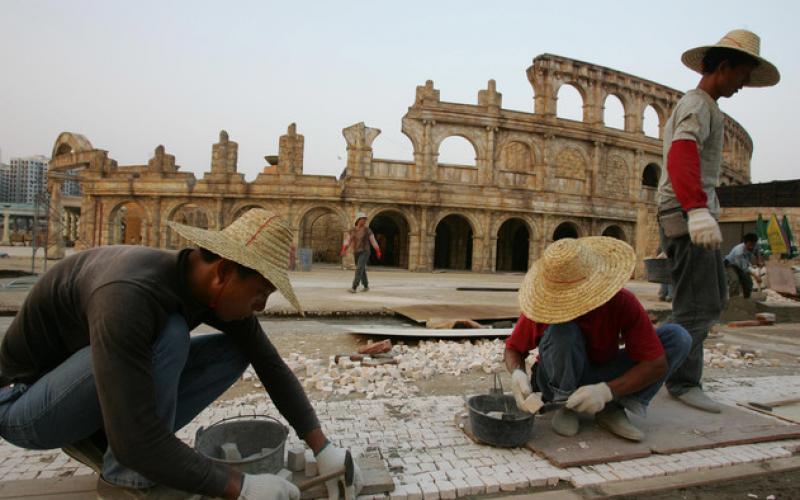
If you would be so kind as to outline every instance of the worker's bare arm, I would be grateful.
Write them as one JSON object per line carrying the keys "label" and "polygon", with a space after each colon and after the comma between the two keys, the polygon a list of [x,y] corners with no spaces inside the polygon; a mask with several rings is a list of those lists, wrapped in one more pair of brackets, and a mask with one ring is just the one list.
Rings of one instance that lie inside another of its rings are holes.
{"label": "worker's bare arm", "polygon": [[634,393],[654,383],[666,375],[668,368],[665,354],[653,360],[639,362],[619,377],[608,382],[608,385],[615,397],[619,397]]}
{"label": "worker's bare arm", "polygon": [[515,369],[519,368],[524,370],[524,359],[521,353],[512,349],[506,348],[504,352],[504,360],[509,373],[513,373]]}

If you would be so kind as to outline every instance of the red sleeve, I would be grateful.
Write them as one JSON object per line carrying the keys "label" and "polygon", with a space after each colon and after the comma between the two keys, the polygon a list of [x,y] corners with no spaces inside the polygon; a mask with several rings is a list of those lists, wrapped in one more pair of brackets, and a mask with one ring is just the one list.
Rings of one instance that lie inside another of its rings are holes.
{"label": "red sleeve", "polygon": [[696,208],[707,208],[707,197],[702,187],[700,168],[700,158],[696,142],[690,140],[677,140],[672,142],[667,156],[667,170],[676,197],[686,211]]}
{"label": "red sleeve", "polygon": [[616,312],[621,320],[621,333],[628,356],[634,361],[651,361],[664,355],[664,350],[653,325],[645,309],[632,292],[624,289],[617,294],[618,308]]}
{"label": "red sleeve", "polygon": [[540,335],[540,331],[544,325],[540,325],[521,314],[510,336],[506,340],[506,348],[520,353],[524,358],[528,356],[529,351],[537,347]]}

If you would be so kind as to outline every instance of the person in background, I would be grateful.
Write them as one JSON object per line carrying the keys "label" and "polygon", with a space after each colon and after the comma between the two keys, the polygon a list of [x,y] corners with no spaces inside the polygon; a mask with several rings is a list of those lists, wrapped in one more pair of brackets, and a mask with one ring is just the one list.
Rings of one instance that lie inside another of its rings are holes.
{"label": "person in background", "polygon": [[744,298],[750,298],[753,288],[753,281],[750,269],[752,263],[755,263],[759,267],[763,265],[763,260],[757,246],[758,236],[753,233],[748,233],[743,236],[742,242],[736,245],[724,259],[724,265],[733,269],[736,273],[741,286]]}
{"label": "person in background", "polygon": [[370,256],[370,245],[375,249],[377,259],[382,259],[382,254],[379,246],[372,231],[366,223],[368,218],[364,212],[357,213],[353,228],[347,233],[340,253],[342,257],[346,254],[348,247],[352,246],[356,268],[354,277],[351,288],[348,290],[352,293],[356,293],[359,284],[363,285],[363,291],[369,291],[369,286],[366,267]]}

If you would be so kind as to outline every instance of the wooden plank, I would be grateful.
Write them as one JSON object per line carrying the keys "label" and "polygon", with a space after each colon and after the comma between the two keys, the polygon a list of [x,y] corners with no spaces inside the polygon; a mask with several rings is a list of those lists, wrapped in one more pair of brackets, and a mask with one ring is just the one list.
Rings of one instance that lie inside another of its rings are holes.
{"label": "wooden plank", "polygon": [[64,498],[69,499],[96,499],[97,474],[83,476],[75,476],[28,480],[17,480],[0,482],[0,499],[23,498],[27,500]]}
{"label": "wooden plank", "polygon": [[483,337],[506,337],[510,335],[513,329],[509,328],[462,329],[439,329],[392,327],[351,327],[347,329],[348,333],[390,337],[409,337],[432,338],[460,338]]}
{"label": "wooden plank", "polygon": [[389,309],[418,323],[424,323],[431,319],[451,319],[455,320],[470,319],[477,321],[484,320],[498,320],[509,319],[514,320],[519,317],[520,311],[517,303],[514,299],[507,305],[460,304],[426,304],[403,306],[396,306]]}

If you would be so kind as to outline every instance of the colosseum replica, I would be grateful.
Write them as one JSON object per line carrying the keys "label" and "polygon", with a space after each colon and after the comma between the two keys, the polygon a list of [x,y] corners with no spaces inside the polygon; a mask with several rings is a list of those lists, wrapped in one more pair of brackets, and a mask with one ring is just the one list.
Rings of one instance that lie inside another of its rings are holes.
{"label": "colosseum replica", "polygon": [[[252,183],[237,171],[237,145],[224,130],[212,148],[211,169],[200,179],[177,168],[175,158],[158,145],[147,164],[122,166],[80,134],[64,132],[56,139],[50,164],[51,209],[48,253],[51,258],[63,257],[65,243],[80,249],[99,245],[137,244],[174,249],[186,244],[165,222],[176,221],[211,229],[223,228],[250,207],[266,207],[284,215],[294,229],[296,248],[312,248],[314,262],[338,263],[343,233],[350,228],[356,212],[364,211],[385,255],[380,264],[416,271],[447,269],[481,271],[525,271],[550,242],[565,237],[605,235],[622,239],[634,246],[640,259],[656,251],[655,193],[662,166],[662,140],[643,133],[643,114],[649,106],[656,112],[660,132],[682,93],[668,87],[608,68],[549,54],[537,56],[526,72],[534,93],[533,113],[506,110],[492,80],[478,94],[476,104],[442,102],[432,80],[417,88],[415,101],[402,120],[402,131],[413,144],[413,159],[406,161],[373,158],[372,144],[381,131],[359,123],[343,129],[348,161],[342,176],[303,175],[304,140],[293,123],[279,140],[278,156],[266,156],[267,164]],[[748,184],[752,143],[748,134],[736,121],[726,116],[722,184]],[[446,164],[438,162],[440,144],[450,136],[461,136],[475,148],[475,165]],[[557,95],[565,84],[576,88],[583,101],[582,122],[557,117]],[[605,98],[616,95],[624,109],[624,130],[607,127],[604,122]],[[79,200],[62,200],[60,186],[66,171],[79,169],[82,194]]]}

